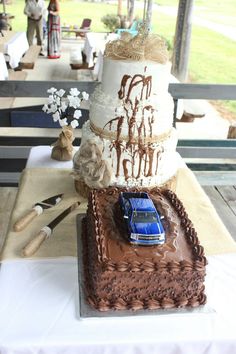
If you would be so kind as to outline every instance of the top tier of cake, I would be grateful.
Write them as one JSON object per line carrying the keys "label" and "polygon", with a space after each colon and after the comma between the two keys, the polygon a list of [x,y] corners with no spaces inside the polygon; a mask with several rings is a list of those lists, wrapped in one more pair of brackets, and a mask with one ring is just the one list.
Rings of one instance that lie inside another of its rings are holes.
{"label": "top tier of cake", "polygon": [[[173,120],[173,100],[168,91],[169,75],[169,65],[146,61],[116,60],[104,57],[104,61],[102,81],[95,91],[91,98],[90,117],[90,121],[96,132],[96,128],[102,129],[105,136],[109,135],[108,131],[112,132],[116,132],[119,124],[120,132],[120,136],[126,136],[130,133],[131,127],[143,126],[146,136],[150,138],[167,132],[171,129]],[[139,132],[133,132],[137,136]]]}
{"label": "top tier of cake", "polygon": [[[163,64],[147,60],[140,61],[128,60],[118,60],[106,57],[105,56],[104,61],[101,86],[101,90],[107,95],[116,97],[121,99],[122,93],[124,97],[129,95],[130,99],[137,97],[144,99],[151,94],[158,95],[168,91],[168,87],[170,76],[170,67],[169,63]],[[131,92],[125,92],[128,88]],[[124,92],[119,92],[123,88]],[[146,88],[147,93],[142,87]],[[143,96],[141,97],[142,92]]]}

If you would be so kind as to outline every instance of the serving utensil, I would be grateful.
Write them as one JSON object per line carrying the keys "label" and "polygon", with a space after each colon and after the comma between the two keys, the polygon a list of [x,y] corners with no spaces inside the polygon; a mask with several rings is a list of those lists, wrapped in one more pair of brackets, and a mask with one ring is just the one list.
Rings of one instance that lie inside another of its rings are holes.
{"label": "serving utensil", "polygon": [[29,212],[15,223],[13,227],[14,231],[18,232],[23,230],[35,217],[43,213],[44,210],[52,207],[59,203],[62,199],[63,194],[58,194],[53,196],[35,204],[30,212]]}
{"label": "serving utensil", "polygon": [[36,236],[23,248],[22,252],[22,256],[26,257],[30,257],[31,256],[39,249],[41,245],[47,237],[48,238],[52,233],[54,228],[71,212],[81,203],[79,202],[75,202],[77,203],[74,203],[68,208],[61,213],[46,226],[42,228]]}

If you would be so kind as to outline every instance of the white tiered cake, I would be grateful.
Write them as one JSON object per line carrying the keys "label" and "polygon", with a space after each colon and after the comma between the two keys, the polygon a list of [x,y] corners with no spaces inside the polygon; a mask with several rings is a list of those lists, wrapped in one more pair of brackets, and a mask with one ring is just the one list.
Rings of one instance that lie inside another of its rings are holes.
{"label": "white tiered cake", "polygon": [[120,39],[107,44],[104,56],[102,82],[98,86],[91,98],[90,119],[83,125],[81,146],[74,158],[75,179],[83,182],[90,188],[102,188],[110,186],[130,187],[135,186],[162,186],[172,182],[177,172],[176,150],[177,138],[175,130],[172,126],[173,116],[173,101],[168,92],[168,87],[170,75],[170,67],[168,63],[168,54],[164,42],[159,36],[139,34],[133,38],[126,34]]}

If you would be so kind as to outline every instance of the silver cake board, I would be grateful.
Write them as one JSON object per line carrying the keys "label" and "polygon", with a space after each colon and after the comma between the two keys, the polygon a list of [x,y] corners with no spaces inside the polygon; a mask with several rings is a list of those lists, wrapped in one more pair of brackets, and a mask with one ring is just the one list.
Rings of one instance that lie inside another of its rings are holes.
{"label": "silver cake board", "polygon": [[137,320],[139,318],[141,319],[155,316],[166,315],[175,315],[198,314],[200,313],[205,314],[214,313],[215,311],[207,305],[203,305],[196,308],[190,308],[168,309],[146,310],[139,310],[135,311],[131,310],[121,310],[99,311],[91,307],[87,302],[85,297],[84,284],[83,257],[82,232],[82,220],[87,214],[77,214],[77,247],[78,269],[78,278],[79,290],[78,294],[79,298],[79,309],[78,314],[79,320],[104,319],[127,319],[131,320],[133,319]]}

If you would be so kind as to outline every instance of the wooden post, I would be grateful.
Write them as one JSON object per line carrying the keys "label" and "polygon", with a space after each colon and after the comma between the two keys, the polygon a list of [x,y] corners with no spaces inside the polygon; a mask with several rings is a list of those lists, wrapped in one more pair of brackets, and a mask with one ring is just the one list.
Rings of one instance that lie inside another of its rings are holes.
{"label": "wooden post", "polygon": [[118,0],[118,7],[117,12],[118,16],[122,16],[122,0]]}
{"label": "wooden post", "polygon": [[133,21],[134,17],[134,16],[135,0],[129,0],[129,4],[127,16],[128,18],[128,20],[130,24],[131,25]]}
{"label": "wooden post", "polygon": [[172,73],[179,81],[183,82],[187,81],[188,73],[188,67],[190,47],[191,34],[192,16],[193,4],[194,0],[179,0],[178,14],[177,18],[175,34],[174,46],[172,64]]}
{"label": "wooden post", "polygon": [[227,139],[236,139],[236,126],[231,125],[230,127],[229,125],[228,136],[227,134]]}
{"label": "wooden post", "polygon": [[146,14],[146,19],[145,17],[146,23],[148,28],[151,29],[152,14],[152,10],[153,0],[147,0],[147,5],[146,12],[145,16]]}
{"label": "wooden post", "polygon": [[6,13],[6,9],[5,0],[2,1],[3,5],[3,13],[5,14]]}
{"label": "wooden post", "polygon": [[143,13],[143,21],[145,21],[146,17],[146,12],[147,0],[144,0]]}

